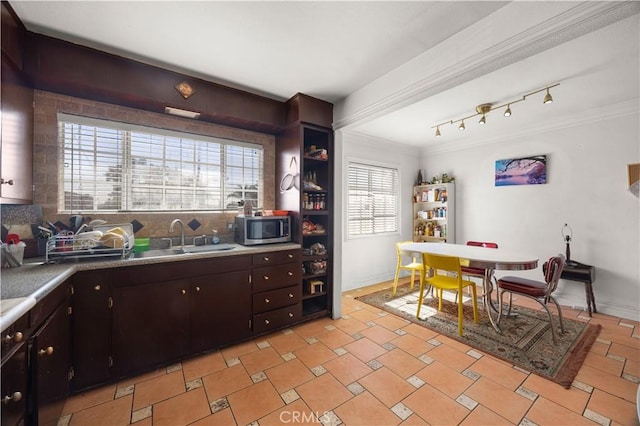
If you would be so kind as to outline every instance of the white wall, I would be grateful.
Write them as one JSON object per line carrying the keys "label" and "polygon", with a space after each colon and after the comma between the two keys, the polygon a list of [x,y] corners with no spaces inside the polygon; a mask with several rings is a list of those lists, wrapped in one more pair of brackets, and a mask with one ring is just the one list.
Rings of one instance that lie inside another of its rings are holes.
{"label": "white wall", "polygon": [[[336,152],[341,152],[341,160],[336,163],[336,200],[340,200],[336,207],[336,225],[335,256],[341,258],[336,262],[335,293],[365,286],[392,279],[395,272],[396,258],[394,243],[398,241],[411,239],[412,232],[411,209],[412,188],[416,178],[420,162],[420,151],[416,148],[341,131],[336,131]],[[347,168],[349,160],[355,160],[372,164],[399,168],[401,209],[400,222],[401,232],[384,236],[347,239],[346,224],[347,187],[346,182]]]}
{"label": "white wall", "polygon": [[[565,250],[560,228],[567,222],[572,229],[571,259],[596,266],[596,279],[594,287],[597,308],[601,312],[636,320],[640,319],[640,226],[640,201],[627,190],[627,164],[640,162],[638,107],[633,114],[617,118],[500,141],[453,152],[425,153],[424,167],[432,174],[447,172],[456,177],[456,235],[458,244],[470,239],[496,241],[501,247],[534,253],[543,259]],[[548,154],[548,183],[543,185],[495,187],[493,175],[496,160],[533,154]],[[562,280],[556,294],[563,305],[586,307],[583,284]],[[540,280],[542,276],[540,269],[520,273]]]}
{"label": "white wall", "polygon": [[[640,201],[627,190],[627,164],[640,162],[640,121],[637,105],[622,116],[566,128],[546,130],[535,134],[518,136],[454,151],[422,153],[420,162],[414,149],[341,131],[336,132],[342,155],[336,167],[336,200],[342,200],[342,206],[337,206],[336,235],[336,293],[392,279],[395,269],[394,242],[411,238],[412,228],[411,190],[418,168],[426,169],[427,177],[447,172],[456,178],[456,242],[463,243],[470,239],[494,241],[504,248],[531,252],[543,260],[565,250],[560,228],[567,222],[572,228],[571,259],[596,266],[595,296],[598,312],[640,321]],[[349,159],[401,166],[401,234],[348,240],[344,226],[346,195],[344,180]],[[547,154],[548,183],[543,185],[494,187],[494,161],[531,154]],[[586,308],[584,285],[562,279],[556,294],[562,305]],[[536,279],[543,278],[540,268],[516,273]]]}

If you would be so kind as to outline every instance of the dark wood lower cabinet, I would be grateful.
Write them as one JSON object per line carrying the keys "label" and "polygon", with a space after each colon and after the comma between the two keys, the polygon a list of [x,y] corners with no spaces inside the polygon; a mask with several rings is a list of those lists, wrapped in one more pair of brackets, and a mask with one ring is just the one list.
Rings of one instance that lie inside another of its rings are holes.
{"label": "dark wood lower cabinet", "polygon": [[108,270],[77,272],[73,278],[73,288],[72,339],[72,364],[74,373],[71,383],[72,391],[79,390],[106,382],[110,379],[111,371],[111,327],[110,304],[110,279]]}
{"label": "dark wood lower cabinet", "polygon": [[164,282],[113,287],[113,349],[114,369],[119,378],[183,358],[188,354],[189,304],[191,282],[188,278]]}
{"label": "dark wood lower cabinet", "polygon": [[29,362],[31,366],[32,382],[32,388],[35,398],[31,401],[35,407],[30,407],[31,415],[29,423],[41,425],[56,425],[61,414],[65,399],[69,391],[69,376],[71,343],[70,326],[67,303],[63,303],[57,308],[29,340]]}
{"label": "dark wood lower cabinet", "polygon": [[27,347],[26,342],[22,342],[13,353],[4,360],[1,367],[1,390],[2,406],[0,410],[1,416],[1,425],[8,426],[22,425],[25,421],[27,396],[27,383],[28,379],[27,368]]}
{"label": "dark wood lower cabinet", "polygon": [[235,271],[226,273],[192,278],[190,299],[190,354],[198,353],[249,337],[252,331],[250,326],[251,314],[251,288],[249,271]]}

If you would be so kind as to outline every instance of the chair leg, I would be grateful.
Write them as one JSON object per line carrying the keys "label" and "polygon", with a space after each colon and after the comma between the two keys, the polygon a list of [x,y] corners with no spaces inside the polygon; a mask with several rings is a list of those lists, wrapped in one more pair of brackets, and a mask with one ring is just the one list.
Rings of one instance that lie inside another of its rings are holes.
{"label": "chair leg", "polygon": [[418,303],[416,317],[418,319],[420,319],[420,314],[421,306],[423,301],[424,291],[425,281],[422,277],[422,273],[421,275],[420,284],[420,290]]}
{"label": "chair leg", "polygon": [[395,296],[396,294],[397,287],[398,283],[400,270],[399,266],[397,266],[394,279],[392,295]]}
{"label": "chair leg", "polygon": [[474,322],[477,323],[479,322],[478,316],[477,299],[477,291],[475,285],[472,285],[471,288],[472,296],[473,310]]}
{"label": "chair leg", "polygon": [[554,345],[557,344],[557,340],[556,335],[552,314],[546,304],[537,299],[533,299],[535,300],[543,306],[549,317],[550,326],[551,328],[553,341]]}
{"label": "chair leg", "polygon": [[[497,286],[498,316],[496,322],[498,326],[503,316],[503,307],[504,303],[503,302],[503,298],[505,291],[498,287]],[[488,314],[491,315],[491,313],[489,310]]]}
{"label": "chair leg", "polygon": [[563,318],[561,308],[557,301],[552,297],[550,295],[549,298],[553,301],[556,306],[558,313],[560,325],[560,329],[562,334],[566,333],[565,332],[565,331],[563,323]]}
{"label": "chair leg", "polygon": [[461,287],[457,293],[458,307],[458,332],[459,336],[463,336],[463,319],[464,321],[463,312],[463,290]]}
{"label": "chair leg", "polygon": [[412,290],[414,287],[415,271],[413,268],[411,272],[411,276],[410,289]]}

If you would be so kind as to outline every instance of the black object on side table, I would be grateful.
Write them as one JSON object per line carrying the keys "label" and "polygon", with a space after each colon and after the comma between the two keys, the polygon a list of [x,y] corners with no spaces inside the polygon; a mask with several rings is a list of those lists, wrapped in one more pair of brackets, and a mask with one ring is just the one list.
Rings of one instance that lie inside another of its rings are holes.
{"label": "black object on side table", "polygon": [[[587,265],[576,261],[568,260],[565,264],[560,278],[562,279],[584,283],[587,305],[587,309],[590,318],[592,316],[592,312],[597,313],[594,294],[592,285],[595,280],[595,267],[591,265]],[[542,270],[546,272],[547,263],[545,262]]]}

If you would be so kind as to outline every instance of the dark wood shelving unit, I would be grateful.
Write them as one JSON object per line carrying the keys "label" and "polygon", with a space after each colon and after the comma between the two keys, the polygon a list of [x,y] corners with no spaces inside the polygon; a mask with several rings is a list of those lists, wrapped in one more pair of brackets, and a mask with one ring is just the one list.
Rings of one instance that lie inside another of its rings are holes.
{"label": "dark wood shelving unit", "polygon": [[[296,118],[278,137],[276,143],[276,181],[282,180],[287,173],[292,173],[289,166],[293,163],[298,165],[299,169],[295,171],[299,180],[290,190],[276,192],[276,204],[278,209],[290,210],[292,218],[292,239],[303,247],[302,264],[306,271],[302,278],[302,316],[305,320],[332,313],[333,283],[333,217],[332,212],[334,205],[333,189],[334,179],[334,147],[333,132],[331,128],[332,105],[323,101],[299,94],[289,101],[292,111],[291,117]],[[305,220],[316,226],[320,225],[325,232],[319,233],[302,233]],[[309,273],[307,267],[314,262],[326,262],[326,267],[323,273]],[[309,280],[320,280],[323,284],[323,290],[310,294],[309,287]],[[322,254],[305,254],[312,246],[320,244],[327,250]]]}

